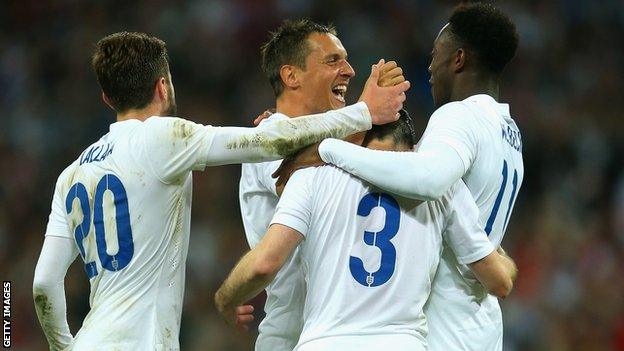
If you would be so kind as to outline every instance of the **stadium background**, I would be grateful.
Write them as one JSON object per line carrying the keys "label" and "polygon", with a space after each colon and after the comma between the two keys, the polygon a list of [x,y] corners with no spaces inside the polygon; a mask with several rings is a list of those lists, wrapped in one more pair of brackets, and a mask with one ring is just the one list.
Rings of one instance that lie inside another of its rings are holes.
{"label": "stadium background", "polygon": [[[412,85],[406,105],[422,128],[433,109],[426,74],[432,42],[456,1],[406,0],[366,1],[247,0],[195,1],[53,1],[22,0],[4,2],[0,17],[0,106],[3,115],[0,133],[0,278],[12,281],[13,343],[17,350],[44,350],[47,346],[35,316],[31,294],[33,271],[40,249],[56,176],[88,145],[106,132],[114,116],[100,100],[100,91],[88,62],[94,43],[104,35],[121,30],[145,31],[167,41],[180,115],[199,122],[220,125],[250,125],[255,115],[274,104],[271,90],[259,67],[259,46],[282,19],[305,17],[335,24],[357,75],[350,86],[349,101],[355,101],[372,63],[382,57],[399,61]],[[515,20],[521,37],[518,55],[505,73],[502,94],[523,132],[526,175],[504,243],[521,270],[512,296],[502,303],[505,321],[505,350],[624,350],[624,177],[622,155],[624,145],[622,115],[624,100],[624,2],[616,0],[594,2],[577,0],[519,1],[497,2]],[[183,350],[250,350],[255,333],[242,334],[227,328],[217,316],[212,303],[212,294],[247,246],[239,216],[237,189],[239,166],[213,168],[195,175],[193,221],[187,268],[186,293],[180,339]],[[70,326],[75,333],[88,309],[88,283],[81,264],[74,263],[67,277],[66,288]]]}

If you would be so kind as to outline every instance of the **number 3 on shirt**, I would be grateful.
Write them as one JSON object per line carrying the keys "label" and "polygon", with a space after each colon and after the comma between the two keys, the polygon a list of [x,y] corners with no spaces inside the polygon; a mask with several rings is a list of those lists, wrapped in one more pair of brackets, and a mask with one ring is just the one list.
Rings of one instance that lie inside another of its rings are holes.
{"label": "number 3 on shirt", "polygon": [[388,281],[394,273],[396,261],[396,249],[390,240],[397,234],[400,223],[400,209],[397,201],[388,194],[378,193],[369,193],[362,198],[358,206],[357,212],[358,216],[368,217],[374,207],[382,207],[385,211],[385,220],[384,227],[378,232],[374,232],[364,231],[363,241],[370,246],[375,246],[381,250],[380,266],[378,270],[374,272],[368,272],[364,267],[363,260],[357,257],[350,256],[349,265],[350,271],[355,280],[362,285],[369,287],[374,287],[382,285]]}
{"label": "number 3 on shirt", "polygon": [[[111,174],[107,174],[98,182],[94,199],[93,219],[98,256],[104,269],[111,271],[118,271],[126,267],[132,258],[134,250],[127,195],[124,187],[119,178]],[[74,229],[74,236],[82,258],[85,263],[85,270],[90,279],[98,274],[95,262],[86,262],[86,254],[83,242],[90,232],[91,220],[91,211],[88,194],[85,186],[81,183],[76,183],[70,189],[66,198],[66,213],[71,216],[73,209],[73,200],[78,198],[82,215],[82,222]],[[118,244],[118,252],[113,255],[108,255],[105,237],[104,210],[103,212],[104,193],[107,189],[112,192],[114,198],[115,216]]]}

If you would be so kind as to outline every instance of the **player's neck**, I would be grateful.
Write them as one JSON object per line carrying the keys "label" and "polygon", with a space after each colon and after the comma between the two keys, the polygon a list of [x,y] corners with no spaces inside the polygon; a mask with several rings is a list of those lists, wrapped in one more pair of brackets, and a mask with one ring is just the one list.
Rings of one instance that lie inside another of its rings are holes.
{"label": "player's neck", "polygon": [[142,109],[133,109],[125,111],[117,114],[117,122],[133,119],[140,120],[138,121],[143,121],[152,116],[157,116],[161,114],[160,108],[155,104],[151,104],[146,107]]}
{"label": "player's neck", "polygon": [[460,101],[474,95],[482,94],[486,94],[492,97],[497,101],[499,100],[499,86],[498,79],[480,76],[476,74],[467,75],[458,79],[451,95],[451,101]]}
{"label": "player's neck", "polygon": [[289,117],[293,118],[311,114],[318,113],[315,111],[311,111],[309,107],[304,103],[302,103],[300,99],[284,96],[286,94],[282,94],[282,96],[278,97],[276,101],[276,111]]}

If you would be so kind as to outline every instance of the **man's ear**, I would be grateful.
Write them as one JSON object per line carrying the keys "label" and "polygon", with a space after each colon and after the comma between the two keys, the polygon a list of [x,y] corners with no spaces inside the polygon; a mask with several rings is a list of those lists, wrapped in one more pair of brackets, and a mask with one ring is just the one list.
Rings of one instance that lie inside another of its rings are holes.
{"label": "man's ear", "polygon": [[300,85],[298,72],[299,73],[300,69],[295,66],[291,65],[283,65],[280,69],[280,76],[281,80],[285,87],[292,89],[297,89]]}
{"label": "man's ear", "polygon": [[167,85],[167,81],[164,77],[160,77],[157,81],[156,83],[154,95],[155,99],[156,97],[161,101],[167,101],[168,96]]}
{"label": "man's ear", "polygon": [[101,96],[103,101],[107,106],[113,110],[115,110],[111,103],[109,99],[103,91]]}
{"label": "man's ear", "polygon": [[453,59],[454,70],[456,74],[463,71],[465,67],[466,61],[466,57],[467,53],[466,52],[463,48],[460,48],[455,51]]}

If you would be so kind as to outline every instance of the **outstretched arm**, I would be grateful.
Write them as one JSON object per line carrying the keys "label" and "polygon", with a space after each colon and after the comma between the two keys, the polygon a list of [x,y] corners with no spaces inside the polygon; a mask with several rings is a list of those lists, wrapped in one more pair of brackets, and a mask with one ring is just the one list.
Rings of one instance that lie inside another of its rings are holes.
{"label": "outstretched arm", "polygon": [[46,236],[40,256],[36,267],[33,285],[33,296],[38,319],[50,346],[50,350],[62,350],[70,346],[73,340],[67,321],[64,281],[67,270],[78,254],[75,244],[71,239],[53,236]]}
{"label": "outstretched arm", "polygon": [[405,100],[405,92],[409,87],[409,82],[405,81],[393,87],[380,87],[377,83],[379,70],[375,65],[358,104],[316,115],[306,116],[295,119],[283,120],[253,128],[203,126],[189,121],[177,118],[150,118],[146,120],[143,132],[138,138],[144,138],[143,149],[136,151],[145,153],[153,171],[160,180],[167,183],[177,180],[191,170],[202,170],[207,166],[270,161],[285,157],[303,147],[329,137],[342,137],[369,129],[374,124],[383,124],[396,121],[398,117],[398,112]]}
{"label": "outstretched arm", "polygon": [[373,150],[335,139],[326,139],[319,145],[319,153],[324,162],[333,164],[358,177],[386,191],[409,198],[424,200],[434,200],[440,197],[458,180],[463,176],[465,168],[463,162],[454,149],[443,143],[434,143],[427,145],[416,152],[398,152]]}
{"label": "outstretched arm", "polygon": [[235,267],[215,295],[215,305],[228,324],[242,326],[247,321],[237,320],[238,307],[261,292],[272,280],[303,238],[299,232],[287,226],[279,224],[272,224],[266,234],[258,245],[244,256]]}
{"label": "outstretched arm", "polygon": [[335,165],[384,190],[410,198],[424,200],[438,199],[458,180],[469,170],[478,152],[483,134],[483,130],[473,116],[473,112],[459,101],[442,106],[432,115],[416,152],[410,153],[398,153],[369,150],[332,139],[323,141],[319,148],[319,153],[324,161]]}

